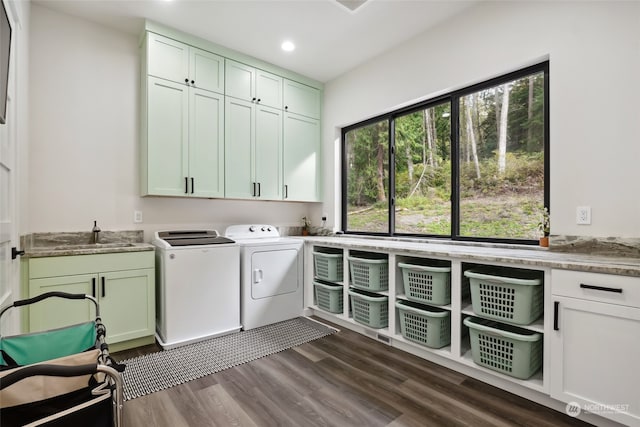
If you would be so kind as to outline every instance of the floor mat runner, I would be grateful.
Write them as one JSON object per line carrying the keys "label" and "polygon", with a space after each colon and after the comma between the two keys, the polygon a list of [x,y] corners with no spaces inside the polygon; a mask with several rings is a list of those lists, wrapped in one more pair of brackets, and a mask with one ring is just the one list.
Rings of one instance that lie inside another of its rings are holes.
{"label": "floor mat runner", "polygon": [[290,348],[337,332],[337,330],[306,318],[300,317],[278,323],[207,340],[172,349],[136,357],[122,361],[127,366],[123,375],[124,383],[124,400],[129,400],[168,388],[285,350]]}

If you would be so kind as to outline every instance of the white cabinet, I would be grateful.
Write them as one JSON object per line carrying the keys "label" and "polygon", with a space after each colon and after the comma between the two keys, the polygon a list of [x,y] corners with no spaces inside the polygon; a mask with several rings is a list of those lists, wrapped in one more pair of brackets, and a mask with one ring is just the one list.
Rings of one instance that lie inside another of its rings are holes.
{"label": "white cabinet", "polygon": [[216,93],[153,77],[148,77],[145,103],[146,113],[143,118],[142,163],[142,194],[147,195],[206,197],[224,197],[224,97]]}
{"label": "white cabinet", "polygon": [[183,83],[189,86],[218,93],[224,93],[224,58],[206,51],[154,33],[148,33],[147,48],[147,71],[148,75],[179,83]]}
{"label": "white cabinet", "polygon": [[282,112],[276,109],[230,97],[226,97],[225,132],[226,156],[225,198],[253,198],[269,200],[278,200],[282,198]]}
{"label": "white cabinet", "polygon": [[638,390],[640,382],[640,343],[637,338],[640,334],[640,278],[561,270],[552,270],[552,299],[554,308],[553,331],[550,338],[551,350],[551,364],[550,387],[551,397],[567,403],[571,402],[580,405],[581,409],[627,425],[640,425],[640,394]]}
{"label": "white cabinet", "polygon": [[312,202],[320,200],[320,159],[321,155],[320,138],[320,124],[319,120],[296,114],[284,112],[284,199],[294,201],[308,201]]}
{"label": "white cabinet", "polygon": [[282,109],[282,87],[283,81],[282,77],[267,72],[238,62],[227,59],[225,63],[225,95],[262,105],[280,109]]}

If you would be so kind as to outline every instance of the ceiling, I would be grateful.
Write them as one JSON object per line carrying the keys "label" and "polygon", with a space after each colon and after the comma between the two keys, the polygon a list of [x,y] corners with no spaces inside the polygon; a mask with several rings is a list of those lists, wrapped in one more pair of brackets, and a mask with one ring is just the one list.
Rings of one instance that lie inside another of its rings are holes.
{"label": "ceiling", "polygon": [[[191,34],[323,82],[327,82],[362,63],[421,33],[478,2],[480,0],[366,0],[354,10],[333,0],[34,0],[33,3],[68,14],[84,18],[129,33],[139,35],[144,27],[144,18]],[[297,50],[288,53],[281,50],[280,45],[286,39],[293,40]]]}

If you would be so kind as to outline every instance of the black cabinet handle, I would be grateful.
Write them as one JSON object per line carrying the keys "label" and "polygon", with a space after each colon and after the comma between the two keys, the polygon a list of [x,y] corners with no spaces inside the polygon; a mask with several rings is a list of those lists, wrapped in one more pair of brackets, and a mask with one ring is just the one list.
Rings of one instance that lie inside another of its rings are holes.
{"label": "black cabinet handle", "polygon": [[257,100],[258,103],[262,101],[261,100],[259,97]]}
{"label": "black cabinet handle", "polygon": [[580,283],[580,288],[585,289],[595,290],[608,292],[619,293],[623,293],[623,289],[621,288],[612,288],[608,287],[598,286],[584,284]]}
{"label": "black cabinet handle", "polygon": [[288,110],[288,106],[285,106],[284,109],[287,110]]}
{"label": "black cabinet handle", "polygon": [[286,185],[284,186],[285,192],[284,198],[288,198],[288,185]]}
{"label": "black cabinet handle", "polygon": [[258,183],[258,192],[257,196],[260,197],[261,195],[261,185],[258,181],[257,185]]}
{"label": "black cabinet handle", "polygon": [[553,327],[555,331],[559,331],[559,303],[558,301],[554,301],[554,316]]}
{"label": "black cabinet handle", "polygon": [[103,275],[101,278],[101,297],[105,297],[106,296],[105,287],[105,278]]}
{"label": "black cabinet handle", "polygon": [[185,194],[189,193],[188,192],[188,177],[183,178],[185,179]]}
{"label": "black cabinet handle", "polygon": [[185,83],[189,84],[187,83],[189,83],[189,79],[187,78],[185,78]]}
{"label": "black cabinet handle", "polygon": [[255,102],[256,100],[256,99],[254,96],[252,99],[252,102]]}
{"label": "black cabinet handle", "polygon": [[191,84],[194,85],[195,85],[195,81],[193,80],[191,80]]}
{"label": "black cabinet handle", "polygon": [[92,278],[92,295],[95,299],[96,295],[96,279],[94,278]]}
{"label": "black cabinet handle", "polygon": [[254,181],[252,184],[252,196],[255,197],[256,195],[256,184]]}
{"label": "black cabinet handle", "polygon": [[194,192],[194,179],[195,178],[191,177],[191,194],[195,193]]}
{"label": "black cabinet handle", "polygon": [[16,247],[12,247],[11,250],[11,259],[14,260],[18,257],[16,256],[21,256],[25,254],[25,251],[23,250],[17,250],[17,248]]}

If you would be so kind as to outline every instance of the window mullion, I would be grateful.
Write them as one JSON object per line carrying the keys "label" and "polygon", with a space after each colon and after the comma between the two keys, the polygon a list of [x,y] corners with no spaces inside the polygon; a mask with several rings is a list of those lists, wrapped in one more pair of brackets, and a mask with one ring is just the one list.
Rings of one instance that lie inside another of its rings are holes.
{"label": "window mullion", "polygon": [[460,236],[460,210],[459,161],[460,149],[459,145],[460,139],[459,125],[460,125],[459,115],[460,111],[459,105],[460,95],[453,95],[450,101],[451,119],[450,123],[451,129],[451,133],[450,137],[451,143],[451,237],[455,239]]}
{"label": "window mullion", "polygon": [[390,116],[388,127],[389,128],[388,135],[388,176],[389,184],[388,182],[389,193],[388,204],[389,208],[388,215],[389,227],[388,231],[391,236],[395,235],[395,119]]}

